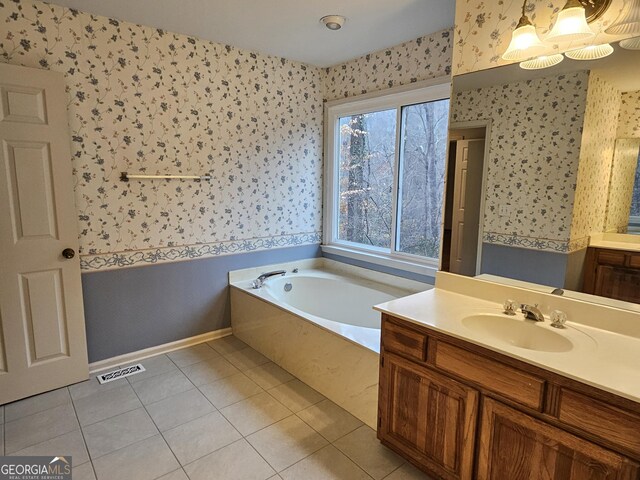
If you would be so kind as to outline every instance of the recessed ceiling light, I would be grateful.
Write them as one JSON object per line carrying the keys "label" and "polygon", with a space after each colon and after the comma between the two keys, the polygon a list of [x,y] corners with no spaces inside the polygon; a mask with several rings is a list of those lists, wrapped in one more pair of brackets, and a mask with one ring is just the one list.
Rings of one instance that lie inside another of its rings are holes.
{"label": "recessed ceiling light", "polygon": [[321,18],[320,22],[324,24],[328,29],[333,30],[339,30],[344,25],[346,18],[340,15],[328,15]]}

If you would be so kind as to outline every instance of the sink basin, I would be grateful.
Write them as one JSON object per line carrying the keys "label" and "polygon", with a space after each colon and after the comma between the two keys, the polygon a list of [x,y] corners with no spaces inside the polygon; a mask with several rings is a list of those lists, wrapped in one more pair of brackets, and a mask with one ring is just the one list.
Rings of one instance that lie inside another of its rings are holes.
{"label": "sink basin", "polygon": [[466,317],[461,321],[465,327],[490,339],[498,340],[503,343],[525,349],[546,352],[566,352],[573,349],[573,343],[564,336],[537,322],[528,321],[518,317],[511,317],[504,315],[481,314]]}

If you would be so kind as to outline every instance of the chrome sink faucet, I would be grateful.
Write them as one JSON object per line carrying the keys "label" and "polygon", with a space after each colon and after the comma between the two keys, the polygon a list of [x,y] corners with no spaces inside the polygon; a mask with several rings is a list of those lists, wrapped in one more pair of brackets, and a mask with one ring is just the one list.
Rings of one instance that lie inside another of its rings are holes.
{"label": "chrome sink faucet", "polygon": [[253,280],[252,284],[252,288],[254,289],[258,289],[262,287],[263,286],[266,279],[273,276],[283,276],[286,274],[286,270],[276,270],[278,271],[273,271],[264,273],[260,275],[257,279]]}
{"label": "chrome sink faucet", "polygon": [[521,310],[524,315],[526,319],[532,320],[538,322],[544,322],[544,317],[542,313],[536,305],[532,305],[522,304],[521,306]]}

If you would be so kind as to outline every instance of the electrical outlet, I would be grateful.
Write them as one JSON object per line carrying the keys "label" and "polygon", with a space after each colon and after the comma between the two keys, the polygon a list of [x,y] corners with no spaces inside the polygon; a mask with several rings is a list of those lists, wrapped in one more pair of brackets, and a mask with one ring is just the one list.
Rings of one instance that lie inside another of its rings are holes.
{"label": "electrical outlet", "polygon": [[499,206],[499,216],[503,217],[507,217],[511,215],[511,207],[510,205],[502,204],[500,205]]}

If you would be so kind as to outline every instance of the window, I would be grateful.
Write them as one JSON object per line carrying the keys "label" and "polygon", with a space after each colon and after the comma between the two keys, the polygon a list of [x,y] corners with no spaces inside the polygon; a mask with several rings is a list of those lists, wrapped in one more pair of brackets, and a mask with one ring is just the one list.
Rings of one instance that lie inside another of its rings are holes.
{"label": "window", "polygon": [[450,83],[435,83],[431,86],[385,95],[331,103],[327,109],[327,131],[325,243],[323,250],[422,273],[432,273],[424,267],[437,268],[440,245],[447,144]]}

